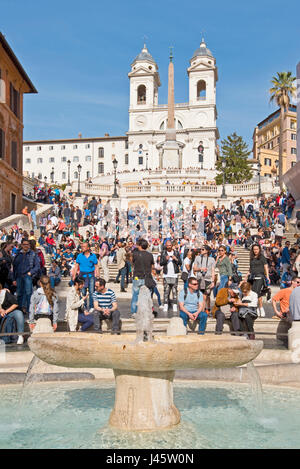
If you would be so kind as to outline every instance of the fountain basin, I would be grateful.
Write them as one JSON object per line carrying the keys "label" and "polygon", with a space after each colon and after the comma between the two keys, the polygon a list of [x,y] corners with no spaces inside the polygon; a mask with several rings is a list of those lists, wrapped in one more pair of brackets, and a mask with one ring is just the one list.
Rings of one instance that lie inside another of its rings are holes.
{"label": "fountain basin", "polygon": [[115,402],[109,421],[111,426],[120,429],[130,431],[151,431],[170,428],[180,424],[180,413],[173,401],[173,380],[176,369],[232,367],[242,365],[251,361],[261,352],[264,344],[260,341],[250,341],[243,337],[229,336],[156,336],[154,341],[144,342],[136,342],[135,334],[115,336],[108,335],[73,333],[38,333],[32,335],[28,342],[31,350],[36,356],[47,363],[65,367],[82,368],[113,368],[116,384]]}
{"label": "fountain basin", "polygon": [[50,364],[67,367],[82,368],[106,368],[142,371],[166,371],[189,368],[235,367],[245,364],[257,357],[263,347],[263,341],[249,341],[243,337],[233,336],[198,336],[194,335],[184,336],[155,336],[154,342],[135,342],[135,334],[126,334],[118,336],[75,333],[35,334],[28,341],[31,351],[42,360]]}

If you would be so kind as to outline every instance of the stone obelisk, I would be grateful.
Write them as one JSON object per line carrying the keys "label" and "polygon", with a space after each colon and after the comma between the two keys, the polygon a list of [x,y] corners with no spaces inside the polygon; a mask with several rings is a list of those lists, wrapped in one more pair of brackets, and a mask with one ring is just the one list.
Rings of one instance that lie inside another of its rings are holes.
{"label": "stone obelisk", "polygon": [[175,115],[174,92],[174,72],[173,55],[171,49],[170,56],[170,60],[168,70],[168,115],[166,135],[166,141],[176,141],[175,119]]}
{"label": "stone obelisk", "polygon": [[175,115],[174,90],[174,74],[173,55],[171,50],[170,57],[170,61],[168,71],[168,116],[165,141],[157,146],[160,150],[161,158],[161,162],[160,167],[165,169],[172,168],[181,168],[182,164],[182,155],[181,146],[176,140]]}

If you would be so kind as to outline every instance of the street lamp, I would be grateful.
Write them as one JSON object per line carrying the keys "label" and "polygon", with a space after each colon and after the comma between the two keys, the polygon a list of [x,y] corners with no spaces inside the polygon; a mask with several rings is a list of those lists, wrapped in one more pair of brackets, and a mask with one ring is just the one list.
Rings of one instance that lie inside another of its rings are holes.
{"label": "street lamp", "polygon": [[275,185],[278,185],[279,183],[278,166],[279,168],[279,160],[277,160],[275,161],[276,171],[276,176]]}
{"label": "street lamp", "polygon": [[77,197],[81,197],[80,186],[80,175],[82,167],[80,164],[77,166],[78,172],[78,190],[76,195]]}
{"label": "street lamp", "polygon": [[117,183],[116,173],[118,162],[115,157],[113,161],[112,164],[113,162],[114,174],[114,194],[113,192],[112,198],[118,198],[117,187],[116,189]]}
{"label": "street lamp", "polygon": [[146,170],[148,170],[148,153],[146,153]]}
{"label": "street lamp", "polygon": [[225,190],[225,176],[226,162],[224,157],[222,161],[223,177],[223,184],[221,197],[222,199],[226,199],[227,197]]}
{"label": "street lamp", "polygon": [[261,189],[261,168],[262,166],[259,160],[257,164],[258,172],[258,197],[261,197],[262,194]]}
{"label": "street lamp", "polygon": [[50,174],[51,180],[52,185],[54,182],[54,167],[52,167],[52,170]]}
{"label": "street lamp", "polygon": [[67,161],[68,169],[68,185],[70,185],[70,169],[71,161],[69,160]]}

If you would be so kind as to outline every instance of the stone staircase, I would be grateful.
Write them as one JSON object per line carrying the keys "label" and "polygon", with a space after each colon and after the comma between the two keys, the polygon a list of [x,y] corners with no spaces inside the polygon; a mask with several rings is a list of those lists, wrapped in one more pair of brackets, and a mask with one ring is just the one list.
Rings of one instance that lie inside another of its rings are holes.
{"label": "stone staircase", "polygon": [[249,271],[250,263],[250,251],[244,248],[245,247],[235,246],[235,251],[237,255],[238,263],[238,269],[242,274],[243,278],[246,276]]}

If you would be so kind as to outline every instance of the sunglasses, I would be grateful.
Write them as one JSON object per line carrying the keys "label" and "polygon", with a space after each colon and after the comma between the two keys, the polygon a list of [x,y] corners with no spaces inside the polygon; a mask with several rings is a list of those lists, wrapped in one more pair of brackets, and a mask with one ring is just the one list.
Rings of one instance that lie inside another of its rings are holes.
{"label": "sunglasses", "polygon": [[190,285],[194,286],[198,286],[198,283],[191,283]]}

